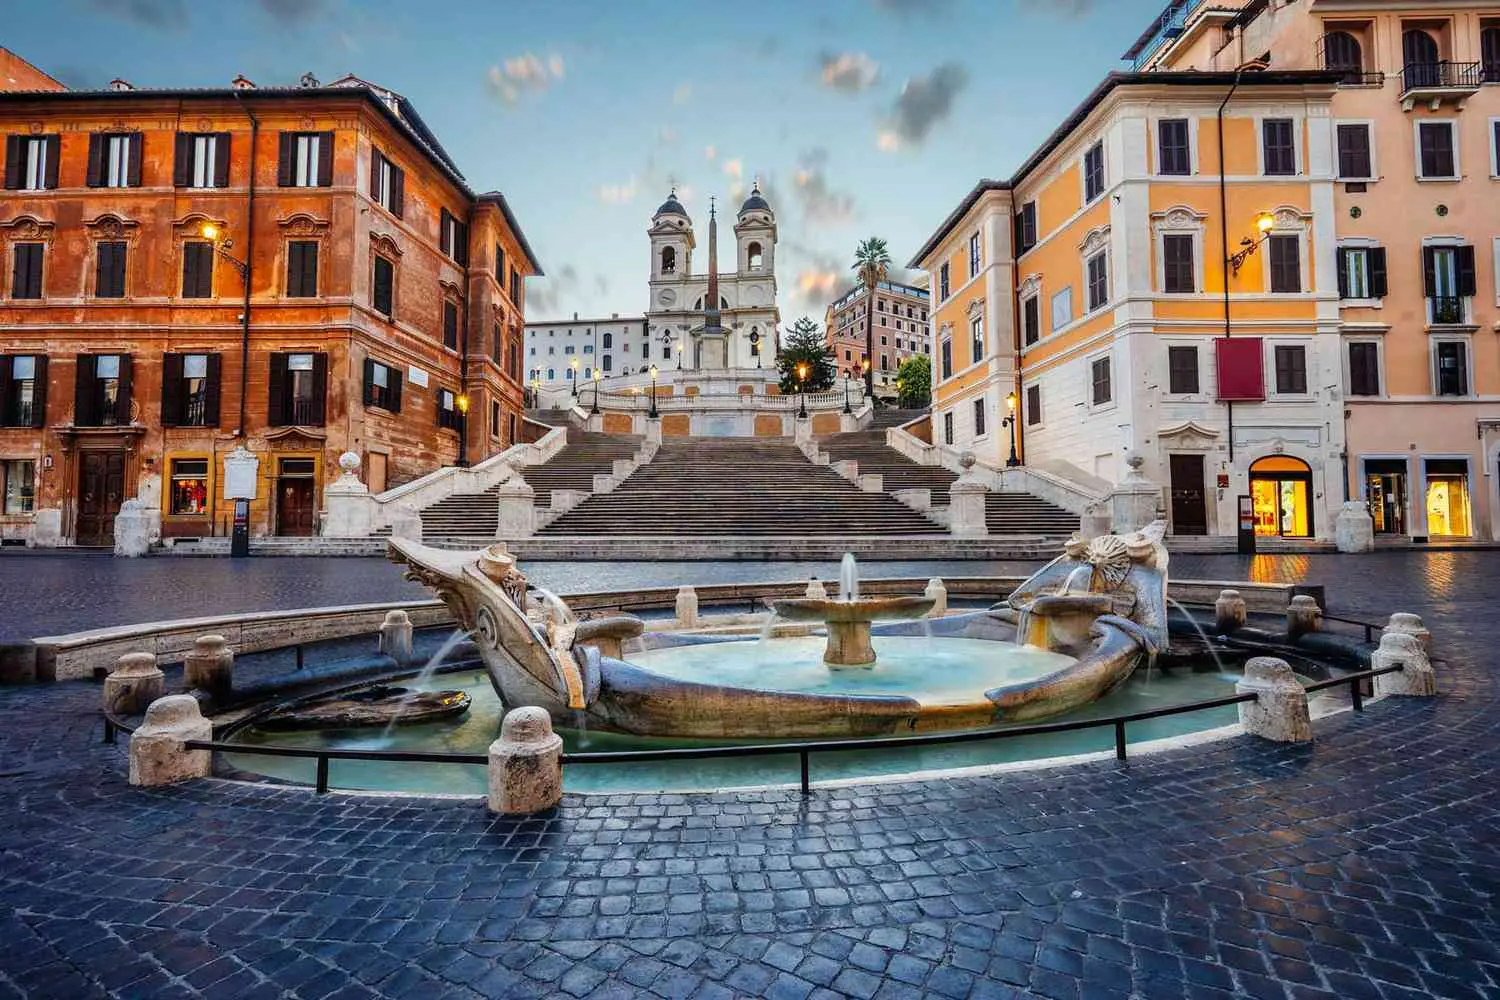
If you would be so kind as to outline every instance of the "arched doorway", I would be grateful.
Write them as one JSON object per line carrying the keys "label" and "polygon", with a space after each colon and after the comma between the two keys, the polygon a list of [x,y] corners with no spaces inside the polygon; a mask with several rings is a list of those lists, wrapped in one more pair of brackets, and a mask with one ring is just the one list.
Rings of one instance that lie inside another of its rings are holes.
{"label": "arched doorway", "polygon": [[1415,28],[1406,30],[1403,34],[1404,85],[1407,90],[1419,87],[1435,87],[1441,84],[1441,65],[1437,41],[1427,31]]}
{"label": "arched doorway", "polygon": [[1312,499],[1312,471],[1307,463],[1292,456],[1274,455],[1258,460],[1250,466],[1250,485],[1253,504],[1256,536],[1307,538],[1314,534]]}

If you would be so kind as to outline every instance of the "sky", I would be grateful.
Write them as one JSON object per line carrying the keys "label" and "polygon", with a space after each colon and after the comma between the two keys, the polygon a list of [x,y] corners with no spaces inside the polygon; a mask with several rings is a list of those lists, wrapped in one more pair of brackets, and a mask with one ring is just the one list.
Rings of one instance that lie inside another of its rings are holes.
{"label": "sky", "polygon": [[410,98],[476,190],[503,190],[547,276],[528,283],[528,319],[639,314],[647,307],[650,219],[674,183],[698,230],[698,269],[705,269],[708,198],[727,208],[719,251],[732,261],[732,216],[757,178],[778,217],[777,272],[783,327],[805,314],[821,323],[826,303],[850,286],[852,251],[864,237],[882,236],[902,266],[980,177],[1007,178],[1109,70],[1122,68],[1119,55],[1161,9],[1162,0],[379,0],[58,0],[42,4],[7,4],[0,42],[73,87],[101,87],[118,76],[140,87],[224,86],[239,73],[262,85],[291,85],[308,71],[327,82],[352,71]]}

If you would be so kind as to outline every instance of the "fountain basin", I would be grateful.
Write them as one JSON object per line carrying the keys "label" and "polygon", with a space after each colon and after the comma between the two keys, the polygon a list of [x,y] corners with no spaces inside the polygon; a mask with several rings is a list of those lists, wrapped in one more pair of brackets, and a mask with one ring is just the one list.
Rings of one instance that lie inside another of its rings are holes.
{"label": "fountain basin", "polygon": [[871,623],[876,620],[902,620],[920,618],[932,610],[936,603],[934,598],[898,596],[871,596],[843,600],[816,598],[785,599],[773,603],[777,616],[796,621],[823,621],[828,628],[823,662],[829,667],[868,667],[876,663],[876,653],[871,643]]}

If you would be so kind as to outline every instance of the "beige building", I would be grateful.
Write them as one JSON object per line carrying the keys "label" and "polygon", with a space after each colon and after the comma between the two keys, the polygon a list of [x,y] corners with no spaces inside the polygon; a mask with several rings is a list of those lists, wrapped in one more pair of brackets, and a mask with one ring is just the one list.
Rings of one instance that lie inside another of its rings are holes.
{"label": "beige building", "polygon": [[[901,363],[915,355],[931,355],[928,315],[930,300],[928,289],[919,286],[886,281],[879,283],[874,307],[874,383],[878,392],[888,388],[892,394]],[[850,378],[861,378],[869,344],[866,335],[869,312],[868,295],[863,286],[857,286],[828,306],[825,315],[825,330],[829,348],[833,353],[838,374]]]}

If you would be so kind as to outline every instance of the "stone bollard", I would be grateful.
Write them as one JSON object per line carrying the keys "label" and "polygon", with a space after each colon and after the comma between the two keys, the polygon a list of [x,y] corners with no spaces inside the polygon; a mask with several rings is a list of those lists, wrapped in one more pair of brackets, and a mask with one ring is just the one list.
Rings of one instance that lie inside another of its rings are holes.
{"label": "stone bollard", "polygon": [[1247,610],[1246,603],[1238,590],[1224,589],[1215,602],[1215,629],[1218,634],[1227,634],[1244,627],[1247,622]]}
{"label": "stone bollard", "polygon": [[1419,639],[1412,635],[1403,633],[1388,633],[1383,636],[1379,648],[1371,655],[1371,669],[1380,669],[1398,665],[1402,667],[1399,672],[1375,676],[1373,689],[1377,695],[1390,695],[1414,697],[1431,697],[1437,694],[1435,674],[1427,654]]}
{"label": "stone bollard", "polygon": [[698,623],[698,599],[694,588],[690,586],[682,586],[677,593],[675,605],[677,627],[688,628],[696,627]]}
{"label": "stone bollard", "polygon": [[805,597],[809,599],[826,599],[827,595],[826,588],[822,581],[815,577],[810,579],[805,592]]}
{"label": "stone bollard", "polygon": [[926,617],[935,618],[943,617],[947,611],[947,600],[948,592],[942,580],[935,577],[930,579],[924,591],[924,597],[934,600],[934,605]]}
{"label": "stone bollard", "polygon": [[198,689],[209,693],[217,703],[226,700],[232,691],[232,676],[234,660],[234,652],[228,648],[226,639],[219,635],[210,634],[196,637],[193,649],[184,659],[184,682],[188,690]]}
{"label": "stone bollard", "polygon": [[1246,663],[1243,677],[1236,685],[1236,694],[1254,693],[1257,697],[1255,701],[1239,703],[1240,723],[1248,734],[1279,742],[1306,742],[1312,739],[1311,725],[1307,694],[1286,661],[1271,657],[1255,657]]}
{"label": "stone bollard", "polygon": [[530,814],[555,807],[560,802],[562,793],[561,738],[553,732],[549,712],[539,707],[523,707],[510,710],[503,719],[500,737],[489,747],[489,786],[488,803],[490,811],[510,815]]}
{"label": "stone bollard", "polygon": [[165,681],[154,654],[146,652],[124,654],[118,659],[116,669],[105,678],[102,703],[106,711],[122,715],[132,715],[140,713],[165,693]]}
{"label": "stone bollard", "polygon": [[1322,612],[1315,599],[1309,595],[1299,595],[1291,598],[1287,611],[1287,629],[1289,637],[1294,639],[1300,635],[1320,631]]}
{"label": "stone bollard", "polygon": [[1426,653],[1430,658],[1431,650],[1431,633],[1424,625],[1420,616],[1413,613],[1403,613],[1399,612],[1391,615],[1388,625],[1383,629],[1383,634],[1404,634],[1414,636],[1421,644]]}
{"label": "stone bollard", "polygon": [[1335,543],[1337,551],[1344,553],[1366,553],[1374,551],[1374,536],[1373,521],[1365,502],[1351,500],[1344,502],[1335,520]]}
{"label": "stone bollard", "polygon": [[536,530],[534,505],[535,497],[534,489],[518,474],[501,483],[496,491],[498,508],[497,527],[495,537],[501,540],[530,537]]}
{"label": "stone bollard", "polygon": [[183,744],[187,741],[208,741],[212,739],[212,724],[202,716],[198,701],[191,695],[180,694],[158,698],[148,707],[144,722],[132,735],[129,748],[129,784],[150,787],[209,775],[211,771],[211,752],[206,750],[189,750]]}
{"label": "stone bollard", "polygon": [[397,609],[387,612],[379,631],[379,652],[391,657],[400,664],[405,665],[414,661],[413,637],[414,629],[407,611]]}

